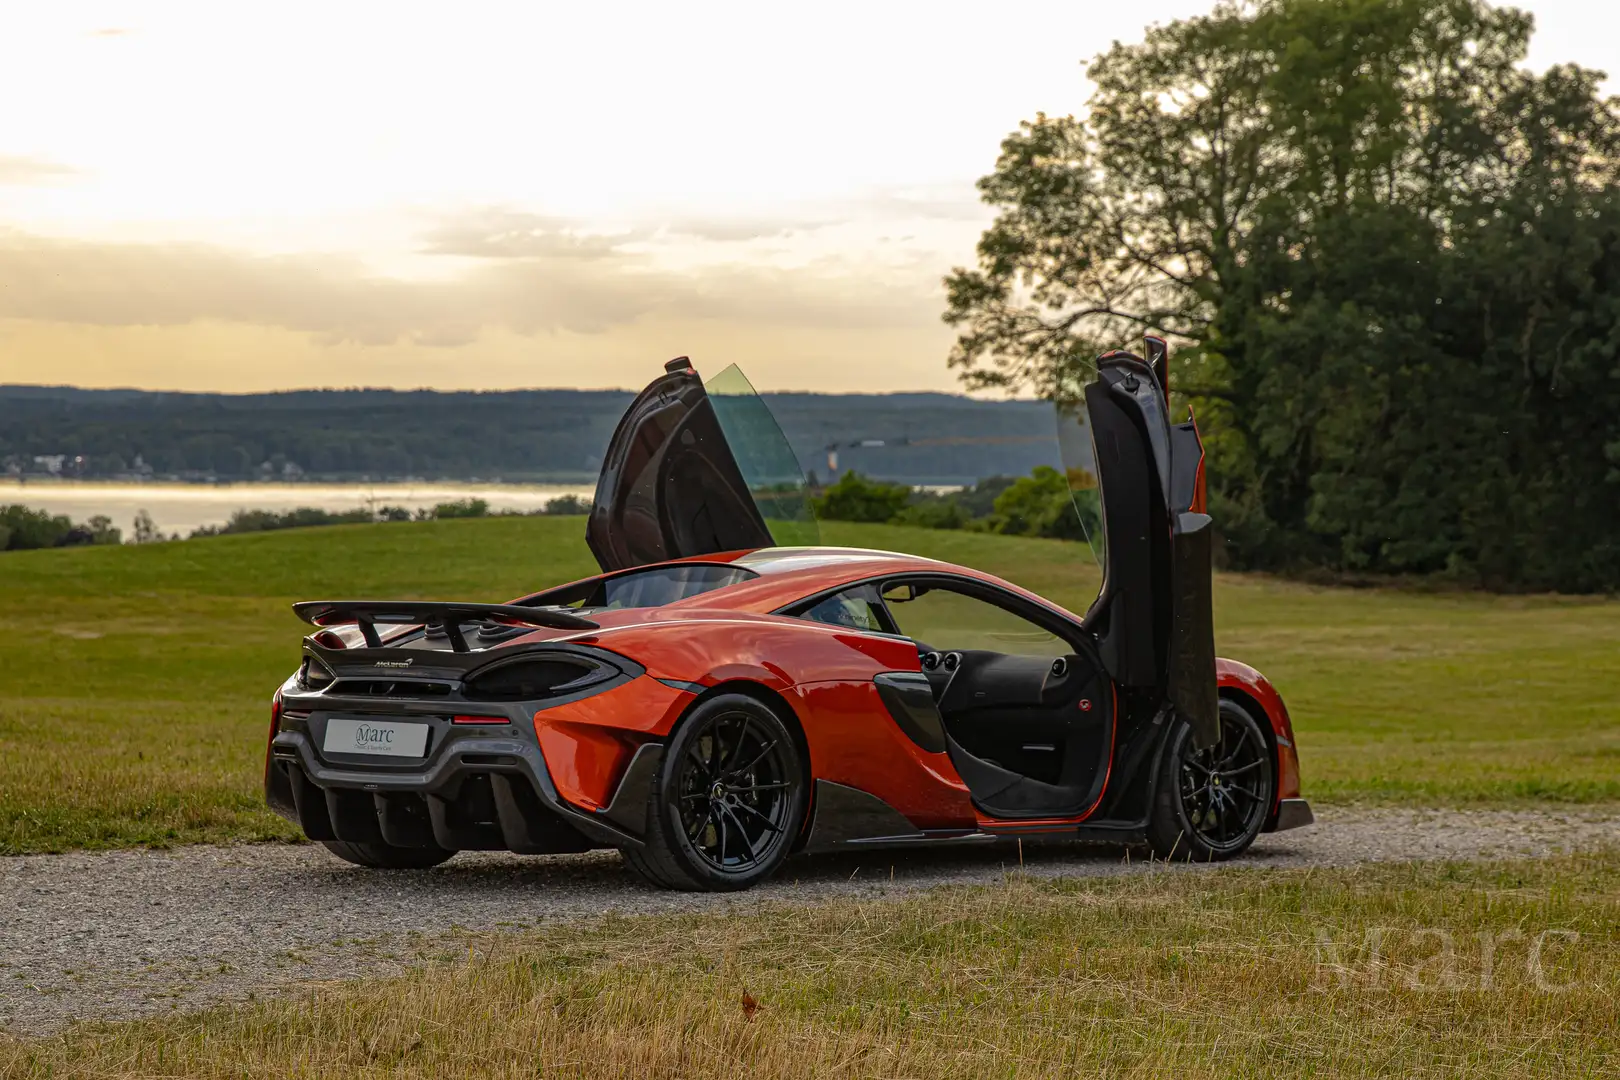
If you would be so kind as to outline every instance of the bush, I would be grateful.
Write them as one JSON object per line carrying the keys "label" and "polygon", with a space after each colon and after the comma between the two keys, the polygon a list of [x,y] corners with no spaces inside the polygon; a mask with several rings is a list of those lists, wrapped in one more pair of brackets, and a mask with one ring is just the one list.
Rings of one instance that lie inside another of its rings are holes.
{"label": "bush", "polygon": [[0,527],[8,531],[6,550],[38,549],[59,546],[74,529],[74,524],[67,516],[52,515],[45,511],[34,510],[22,505],[9,505],[0,508]]}
{"label": "bush", "polygon": [[817,519],[878,523],[888,523],[903,511],[911,495],[911,489],[904,485],[873,481],[849,470],[837,483],[825,488],[822,494],[813,500],[813,509]]}
{"label": "bush", "polygon": [[542,512],[547,515],[586,515],[590,513],[592,506],[592,500],[573,494],[567,494],[550,499],[545,505]]}
{"label": "bush", "polygon": [[225,526],[201,526],[190,534],[193,538],[211,536],[329,525],[370,523],[377,519],[371,510],[360,508],[349,511],[333,512],[315,508],[304,507],[284,512],[265,510],[237,510]]}
{"label": "bush", "polygon": [[426,516],[438,520],[457,518],[479,518],[488,516],[489,504],[484,499],[469,498],[461,500],[437,504]]}
{"label": "bush", "polygon": [[73,523],[67,516],[57,515],[19,505],[0,506],[0,551],[120,543],[120,531],[112,525],[110,518],[98,514],[82,524]]}
{"label": "bush", "polygon": [[957,499],[936,497],[925,501],[919,501],[905,507],[892,520],[896,524],[939,529],[960,529],[966,527],[971,518]]}
{"label": "bush", "polygon": [[[1038,466],[1029,477],[1020,478],[1004,490],[994,501],[994,510],[987,523],[988,529],[999,533],[1083,541],[1087,538],[1067,480],[1063,473],[1049,466]],[[1084,526],[1095,534],[1098,523],[1089,520]]]}

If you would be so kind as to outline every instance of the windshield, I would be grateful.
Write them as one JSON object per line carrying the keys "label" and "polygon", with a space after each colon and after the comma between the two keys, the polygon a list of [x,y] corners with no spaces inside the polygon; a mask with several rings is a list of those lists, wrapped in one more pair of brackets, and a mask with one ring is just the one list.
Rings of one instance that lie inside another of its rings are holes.
{"label": "windshield", "polygon": [[737,366],[733,364],[704,384],[720,426],[753,499],[777,546],[814,546],[820,543],[819,529],[811,507],[809,488],[798,459],[772,413]]}

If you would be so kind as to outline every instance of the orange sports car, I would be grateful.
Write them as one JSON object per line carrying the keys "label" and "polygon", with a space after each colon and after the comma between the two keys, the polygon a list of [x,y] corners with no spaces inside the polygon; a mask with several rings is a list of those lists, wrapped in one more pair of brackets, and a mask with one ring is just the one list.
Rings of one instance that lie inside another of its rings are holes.
{"label": "orange sports car", "polygon": [[295,608],[316,630],[304,640],[301,665],[274,694],[265,771],[268,804],[344,860],[370,867],[425,868],[475,848],[541,854],[615,848],[649,882],[681,890],[739,890],[770,876],[791,853],[991,842],[1027,836],[1145,845],[1162,857],[1220,860],[1242,853],[1260,832],[1309,825],[1289,717],[1278,692],[1253,668],[1215,656],[1211,612],[1211,521],[1204,511],[1203,449],[1194,423],[1170,421],[1163,342],[1149,338],[1146,356],[1105,354],[1062,443],[1102,567],[1100,592],[1083,616],[984,571],[901,553],[819,546],[799,464],[763,403],[733,368],[706,387],[683,357],[637,397],[612,437],[586,532],[602,573],[508,602],[310,601]]}

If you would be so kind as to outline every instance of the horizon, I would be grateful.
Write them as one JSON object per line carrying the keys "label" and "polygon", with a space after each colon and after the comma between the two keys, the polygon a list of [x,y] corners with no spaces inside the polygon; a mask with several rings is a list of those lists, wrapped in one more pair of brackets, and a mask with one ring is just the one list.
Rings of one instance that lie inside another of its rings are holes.
{"label": "horizon", "polygon": [[[89,387],[65,383],[30,383],[0,382],[0,393],[12,390],[46,391],[59,390],[89,393],[246,397],[307,393],[438,393],[443,394],[592,393],[635,394],[641,392],[638,388],[605,386],[520,386],[493,388],[452,388],[425,386],[299,386],[262,390],[225,391],[207,390],[182,390],[128,386]],[[789,387],[757,391],[763,396],[870,397],[930,395],[958,398],[989,404],[1019,404],[1038,403],[1045,399],[1034,396],[987,395],[949,387],[941,389],[812,390]]]}

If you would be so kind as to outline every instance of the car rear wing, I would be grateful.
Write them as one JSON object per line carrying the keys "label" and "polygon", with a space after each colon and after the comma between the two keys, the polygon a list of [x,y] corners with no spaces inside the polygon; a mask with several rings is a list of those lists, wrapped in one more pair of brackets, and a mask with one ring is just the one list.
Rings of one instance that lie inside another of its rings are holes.
{"label": "car rear wing", "polygon": [[368,648],[378,648],[382,645],[377,625],[418,625],[443,629],[454,652],[465,653],[471,650],[460,627],[467,624],[489,622],[563,630],[589,630],[599,628],[597,623],[558,608],[466,602],[394,601],[306,601],[292,605],[299,619],[318,627],[357,624]]}

